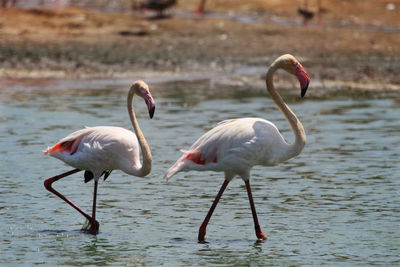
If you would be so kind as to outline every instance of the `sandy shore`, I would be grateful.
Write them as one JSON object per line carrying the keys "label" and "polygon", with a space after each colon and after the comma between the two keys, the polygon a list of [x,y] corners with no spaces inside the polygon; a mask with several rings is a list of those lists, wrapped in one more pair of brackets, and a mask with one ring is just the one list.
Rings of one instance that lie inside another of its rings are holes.
{"label": "sandy shore", "polygon": [[189,0],[181,2],[167,12],[171,17],[157,20],[149,18],[152,14],[128,10],[122,13],[96,12],[81,8],[46,9],[34,8],[0,9],[0,89],[20,83],[29,83],[37,79],[108,79],[137,77],[139,73],[143,76],[178,77],[213,77],[217,74],[223,77],[232,77],[231,81],[239,80],[243,84],[251,84],[251,80],[245,77],[257,76],[280,54],[291,53],[300,59],[310,74],[315,86],[331,89],[335,88],[390,91],[400,91],[400,6],[391,6],[392,1],[354,1],[325,0],[322,21],[311,20],[306,28],[302,24],[302,19],[296,12],[302,1],[287,0],[279,1],[209,1],[206,15],[202,17],[193,14],[198,1]]}

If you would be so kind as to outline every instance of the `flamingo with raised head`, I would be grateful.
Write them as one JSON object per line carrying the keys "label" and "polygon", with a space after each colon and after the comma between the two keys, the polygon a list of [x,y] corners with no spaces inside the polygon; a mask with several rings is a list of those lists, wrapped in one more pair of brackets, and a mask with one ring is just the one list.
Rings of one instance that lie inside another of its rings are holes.
{"label": "flamingo with raised head", "polygon": [[[96,204],[98,180],[103,175],[106,180],[112,170],[118,169],[128,174],[134,176],[143,177],[150,173],[152,166],[152,156],[147,142],[140,128],[135,115],[133,104],[133,99],[135,94],[141,96],[145,101],[147,105],[150,117],[152,119],[155,109],[155,103],[147,84],[142,81],[135,81],[130,89],[127,98],[127,104],[129,116],[134,130],[134,132],[120,127],[106,126],[89,127],[72,133],[58,142],[58,143],[44,151],[44,153],[61,160],[76,169],[47,179],[43,182],[47,190],[55,194],[69,204],[86,217],[89,222],[89,233],[96,235],[99,229],[99,224],[96,220]],[[85,169],[85,183],[94,178],[94,186],[92,216],[89,215],[52,187],[52,183],[67,176]],[[143,163],[140,162],[140,151],[141,149]]]}
{"label": "flamingo with raised head", "polygon": [[184,154],[166,173],[163,178],[168,179],[179,172],[192,170],[203,171],[219,171],[225,173],[225,179],[209,211],[199,229],[198,238],[199,242],[204,242],[205,238],[207,225],[221,197],[229,182],[237,175],[243,179],[246,186],[254,223],[257,239],[267,239],[266,235],[261,231],[254,204],[249,180],[251,168],[255,165],[273,166],[298,155],[302,150],[306,142],[306,136],[303,126],[295,114],[287,105],[276,90],[273,83],[273,75],[278,69],[282,69],[296,76],[300,82],[301,92],[301,97],[304,97],[310,81],[309,75],[293,55],[283,55],[276,59],[271,65],[266,74],[266,84],[267,90],[273,100],[288,121],[294,134],[294,143],[288,144],[275,125],[269,121],[259,118],[244,118],[228,120],[222,122],[199,138],[188,151],[182,150]]}

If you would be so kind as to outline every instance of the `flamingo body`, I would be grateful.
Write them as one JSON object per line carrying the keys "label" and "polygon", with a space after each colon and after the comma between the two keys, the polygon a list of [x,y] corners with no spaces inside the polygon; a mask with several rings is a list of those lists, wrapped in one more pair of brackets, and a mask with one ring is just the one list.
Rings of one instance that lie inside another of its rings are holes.
{"label": "flamingo body", "polygon": [[235,175],[239,175],[243,180],[248,180],[251,168],[255,165],[273,166],[282,160],[283,155],[279,152],[285,150],[287,144],[276,126],[268,120],[257,118],[239,118],[220,122],[217,126],[206,133],[195,142],[188,151],[182,151],[185,153],[168,171],[165,177],[169,178],[178,172],[183,171],[197,170],[200,171],[206,170],[219,171],[225,172],[226,179],[231,180]]}
{"label": "flamingo body", "polygon": [[302,151],[306,141],[304,128],[294,113],[283,100],[274,87],[273,82],[273,75],[278,69],[282,69],[298,78],[301,89],[301,97],[305,96],[310,80],[309,76],[297,59],[290,55],[282,55],[272,63],[266,74],[266,89],[279,109],[283,113],[290,125],[294,134],[294,142],[290,144],[286,142],[275,125],[267,120],[256,118],[243,118],[223,121],[199,138],[188,151],[182,150],[184,154],[163,176],[168,179],[178,172],[193,170],[203,171],[208,170],[225,172],[225,180],[218,193],[208,213],[200,227],[198,237],[199,242],[204,242],[207,225],[224,191],[231,180],[238,174],[245,182],[255,227],[257,239],[266,239],[266,235],[262,232],[259,224],[249,181],[251,168],[255,165],[272,166],[296,156]]}
{"label": "flamingo body", "polygon": [[[152,157],[150,149],[137,121],[134,111],[133,102],[134,95],[138,95],[143,98],[148,108],[150,118],[152,118],[155,110],[155,103],[147,84],[142,81],[136,81],[131,87],[128,93],[127,102],[128,113],[134,130],[134,132],[120,127],[106,126],[89,127],[73,132],[53,146],[44,151],[44,153],[61,160],[76,169],[47,179],[43,182],[46,189],[61,198],[88,219],[89,223],[89,232],[92,234],[98,234],[99,224],[95,219],[96,211],[96,204],[98,180],[104,173],[104,180],[108,177],[112,170],[118,169],[128,174],[141,177],[145,176],[151,171],[152,165]],[[52,183],[67,176],[85,169],[85,182],[89,181],[94,177],[94,186],[92,216],[90,216],[71,201],[52,187]],[[142,153],[142,159],[143,163],[140,162],[140,150]]]}
{"label": "flamingo body", "polygon": [[77,131],[70,134],[66,137],[60,140],[57,144],[52,147],[47,149],[44,153],[61,160],[71,166],[79,169],[91,171],[97,180],[105,171],[118,169],[124,171],[125,173],[132,174],[132,168],[139,168],[141,164],[140,161],[140,151],[137,136],[131,131],[121,127],[103,126],[89,127]]}

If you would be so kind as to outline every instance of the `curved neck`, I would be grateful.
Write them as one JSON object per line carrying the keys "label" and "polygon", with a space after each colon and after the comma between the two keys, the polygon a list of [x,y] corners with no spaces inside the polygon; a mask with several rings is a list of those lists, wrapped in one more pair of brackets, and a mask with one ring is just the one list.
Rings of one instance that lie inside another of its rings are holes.
{"label": "curved neck", "polygon": [[282,112],[289,123],[294,134],[294,144],[287,144],[287,149],[281,154],[282,161],[293,157],[299,154],[302,150],[306,142],[306,137],[305,132],[303,126],[295,114],[284,101],[275,88],[273,82],[273,75],[280,67],[279,61],[275,61],[268,70],[266,76],[266,84],[267,90],[270,95],[272,99],[279,109]]}
{"label": "curved neck", "polygon": [[152,166],[152,157],[150,149],[146,140],[140,128],[135,115],[133,101],[136,89],[135,86],[132,86],[128,94],[127,101],[127,105],[128,111],[132,125],[136,134],[139,144],[141,148],[143,164],[138,168],[134,171],[136,176],[142,177],[145,176],[150,173]]}

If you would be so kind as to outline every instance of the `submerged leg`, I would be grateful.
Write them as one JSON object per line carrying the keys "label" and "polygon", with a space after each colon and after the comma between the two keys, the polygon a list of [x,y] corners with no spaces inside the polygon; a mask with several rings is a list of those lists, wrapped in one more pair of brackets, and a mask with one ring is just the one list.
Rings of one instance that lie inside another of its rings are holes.
{"label": "submerged leg", "polygon": [[250,185],[249,181],[245,181],[247,191],[251,209],[254,222],[255,230],[256,235],[258,239],[262,239],[266,241],[267,237],[261,230],[258,220],[254,203],[253,199]]}
{"label": "submerged leg", "polygon": [[96,208],[97,190],[98,182],[96,179],[94,182],[93,205],[92,212],[92,214],[91,227],[90,225],[89,233],[95,235],[98,233],[99,227],[99,223],[97,222],[95,217],[96,213]]}
{"label": "submerged leg", "polygon": [[221,197],[229,182],[229,180],[226,180],[226,178],[220,189],[209,211],[199,229],[198,237],[198,241],[200,242],[204,242],[204,238],[206,234],[206,228],[211,217]]}
{"label": "submerged leg", "polygon": [[89,216],[89,215],[63,195],[57,191],[52,187],[52,183],[60,179],[68,176],[77,172],[82,171],[79,169],[75,169],[65,173],[49,178],[44,181],[44,185],[46,189],[59,197],[74,208],[90,221],[93,224],[97,225],[100,224],[96,221],[91,219],[93,218]]}

